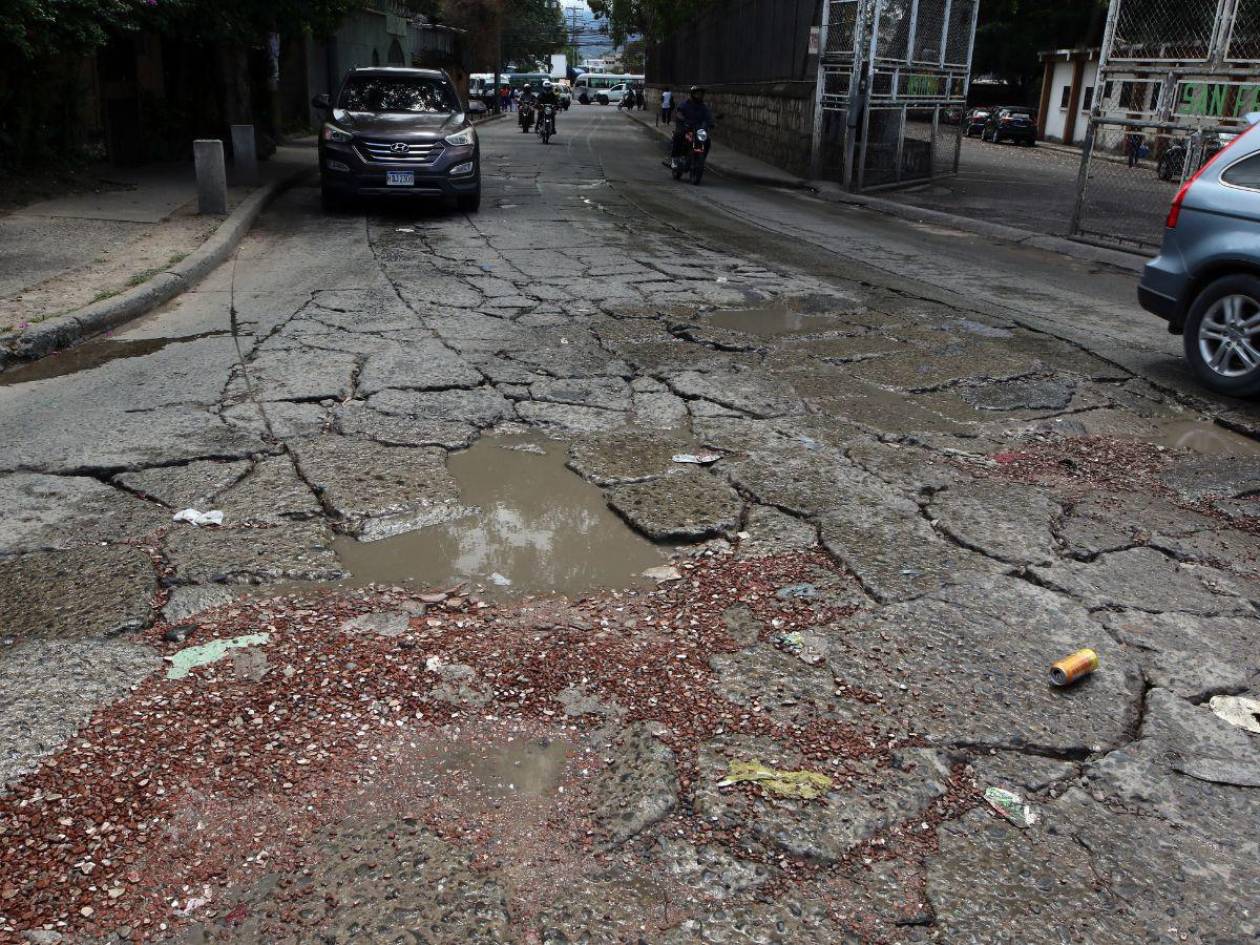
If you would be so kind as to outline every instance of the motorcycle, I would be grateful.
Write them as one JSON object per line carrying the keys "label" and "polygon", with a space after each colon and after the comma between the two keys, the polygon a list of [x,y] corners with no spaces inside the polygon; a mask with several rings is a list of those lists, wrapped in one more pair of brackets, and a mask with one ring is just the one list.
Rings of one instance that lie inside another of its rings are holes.
{"label": "motorcycle", "polygon": [[682,156],[672,158],[670,164],[674,180],[681,180],[687,175],[693,185],[699,185],[703,176],[709,147],[709,131],[703,128],[688,128],[684,134],[684,148]]}
{"label": "motorcycle", "polygon": [[547,104],[542,107],[542,114],[538,121],[538,132],[544,144],[549,144],[550,139],[555,133],[555,114],[553,105]]}
{"label": "motorcycle", "polygon": [[[1156,171],[1159,179],[1165,181],[1179,181],[1183,179],[1191,140],[1183,138],[1175,141],[1165,150],[1157,165]],[[1230,136],[1223,140],[1219,134],[1211,133],[1204,137],[1201,149],[1200,162],[1205,163],[1223,149]]]}
{"label": "motorcycle", "polygon": [[535,120],[534,107],[531,103],[522,102],[519,106],[519,122],[522,133],[527,133],[533,130]]}

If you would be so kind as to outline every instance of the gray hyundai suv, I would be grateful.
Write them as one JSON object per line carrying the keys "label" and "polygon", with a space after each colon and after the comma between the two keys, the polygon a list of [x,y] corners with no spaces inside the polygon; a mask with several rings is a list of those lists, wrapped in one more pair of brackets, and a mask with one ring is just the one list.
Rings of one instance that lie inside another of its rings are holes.
{"label": "gray hyundai suv", "polygon": [[1260,131],[1254,126],[1236,138],[1184,184],[1173,201],[1167,220],[1160,256],[1146,265],[1139,286],[1139,300],[1144,308],[1166,320],[1172,333],[1184,335],[1185,354],[1200,381],[1217,393],[1242,397],[1260,394]]}
{"label": "gray hyundai suv", "polygon": [[448,74],[438,70],[375,67],[351,70],[345,79],[334,101],[326,94],[315,97],[312,104],[328,113],[319,138],[321,190],[326,208],[333,209],[355,196],[399,196],[453,198],[465,213],[479,210],[481,189],[479,145],[476,132]]}

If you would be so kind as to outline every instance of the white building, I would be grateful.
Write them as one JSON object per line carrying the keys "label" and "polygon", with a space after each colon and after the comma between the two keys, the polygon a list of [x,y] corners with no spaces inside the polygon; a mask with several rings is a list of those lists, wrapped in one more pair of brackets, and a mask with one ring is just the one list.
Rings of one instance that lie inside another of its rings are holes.
{"label": "white building", "polygon": [[1099,48],[1086,49],[1067,49],[1043,52],[1038,55],[1044,66],[1044,78],[1038,120],[1038,135],[1040,139],[1072,144],[1082,143],[1088,126],[1088,116],[1093,106],[1098,84]]}

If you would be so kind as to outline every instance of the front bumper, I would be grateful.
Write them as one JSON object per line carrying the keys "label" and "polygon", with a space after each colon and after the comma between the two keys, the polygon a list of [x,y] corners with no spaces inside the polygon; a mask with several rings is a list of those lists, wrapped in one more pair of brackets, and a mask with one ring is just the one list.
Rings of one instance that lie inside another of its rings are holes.
{"label": "front bumper", "polygon": [[[353,145],[321,141],[320,160],[321,183],[325,188],[347,196],[385,196],[452,197],[476,193],[480,188],[480,162],[476,145],[442,148],[430,163],[381,163],[365,161]],[[389,171],[412,171],[415,183],[410,186],[388,185],[387,180]],[[455,175],[450,171],[471,162],[471,171]]]}

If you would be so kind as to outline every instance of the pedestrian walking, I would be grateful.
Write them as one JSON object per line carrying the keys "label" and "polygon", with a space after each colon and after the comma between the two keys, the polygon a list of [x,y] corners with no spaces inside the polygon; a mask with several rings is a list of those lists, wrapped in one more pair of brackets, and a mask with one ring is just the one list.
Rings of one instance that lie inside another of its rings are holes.
{"label": "pedestrian walking", "polygon": [[660,117],[661,123],[667,126],[671,123],[673,106],[673,94],[672,89],[667,88],[662,93]]}
{"label": "pedestrian walking", "polygon": [[646,104],[646,100],[644,88],[642,86],[638,86],[635,93],[637,106],[639,110],[645,110]]}
{"label": "pedestrian walking", "polygon": [[1134,131],[1126,135],[1125,144],[1128,166],[1130,169],[1138,166],[1141,156],[1141,152],[1144,145],[1144,136],[1139,132]]}

